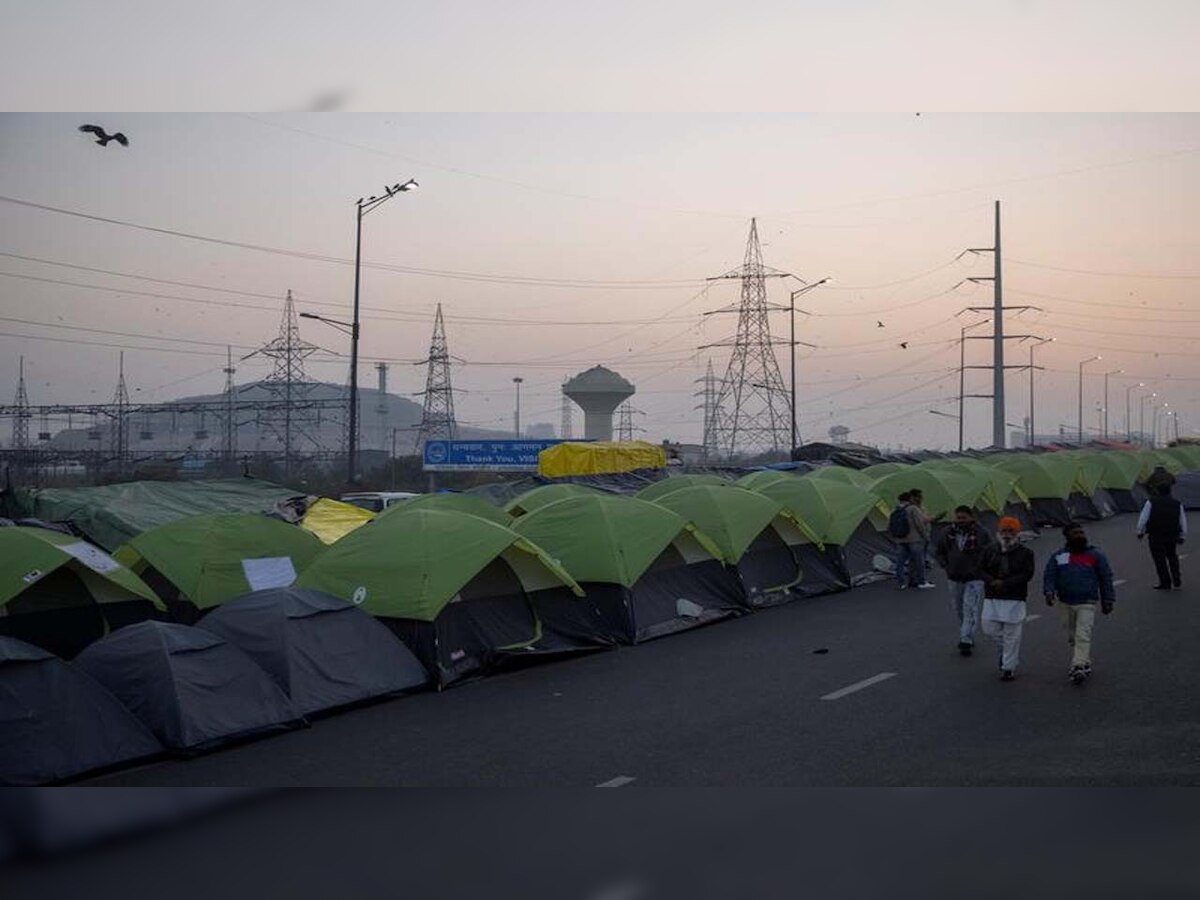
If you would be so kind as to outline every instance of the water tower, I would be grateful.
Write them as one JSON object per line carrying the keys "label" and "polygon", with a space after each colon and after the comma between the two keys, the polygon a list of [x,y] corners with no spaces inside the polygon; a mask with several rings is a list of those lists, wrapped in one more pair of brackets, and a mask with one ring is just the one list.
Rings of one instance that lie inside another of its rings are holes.
{"label": "water tower", "polygon": [[635,387],[618,374],[602,366],[598,365],[569,379],[563,386],[562,392],[585,412],[584,438],[590,440],[611,441],[613,434],[613,415],[618,406],[635,393]]}

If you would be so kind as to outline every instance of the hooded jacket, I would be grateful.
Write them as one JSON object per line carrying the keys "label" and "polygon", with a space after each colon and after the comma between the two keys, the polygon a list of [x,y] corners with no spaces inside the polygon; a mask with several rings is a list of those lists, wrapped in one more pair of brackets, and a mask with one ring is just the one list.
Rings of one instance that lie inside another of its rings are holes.
{"label": "hooded jacket", "polygon": [[1115,602],[1115,592],[1111,567],[1105,553],[1090,544],[1086,549],[1075,551],[1065,546],[1050,556],[1045,566],[1043,582],[1044,593],[1056,595],[1061,602],[1071,605],[1095,603],[1099,601],[1109,606]]}

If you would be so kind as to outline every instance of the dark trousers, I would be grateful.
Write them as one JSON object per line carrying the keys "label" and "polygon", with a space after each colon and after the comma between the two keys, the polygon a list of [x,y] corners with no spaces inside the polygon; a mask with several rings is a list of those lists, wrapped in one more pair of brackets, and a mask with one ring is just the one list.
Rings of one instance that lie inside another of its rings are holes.
{"label": "dark trousers", "polygon": [[1156,538],[1151,535],[1148,539],[1149,548],[1157,573],[1159,584],[1180,586],[1181,582],[1180,563],[1177,552],[1176,538]]}

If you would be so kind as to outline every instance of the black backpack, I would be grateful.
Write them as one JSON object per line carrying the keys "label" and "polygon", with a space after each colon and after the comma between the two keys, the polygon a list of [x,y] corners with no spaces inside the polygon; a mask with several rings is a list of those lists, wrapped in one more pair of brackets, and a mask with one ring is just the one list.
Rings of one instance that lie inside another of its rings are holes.
{"label": "black backpack", "polygon": [[908,506],[900,506],[893,510],[889,517],[888,526],[888,532],[890,536],[897,539],[906,537],[910,533],[911,523],[908,514]]}

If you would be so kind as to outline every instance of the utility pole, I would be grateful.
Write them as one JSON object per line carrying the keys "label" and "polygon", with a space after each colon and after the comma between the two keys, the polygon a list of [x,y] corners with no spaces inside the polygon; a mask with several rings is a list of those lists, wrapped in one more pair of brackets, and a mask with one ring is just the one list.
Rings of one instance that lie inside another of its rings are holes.
{"label": "utility pole", "polygon": [[387,423],[388,410],[387,397],[389,364],[379,361],[375,366],[377,377],[377,400],[375,410],[379,425],[380,449],[385,449],[388,430]]}
{"label": "utility pole", "polygon": [[790,330],[789,351],[790,373],[790,409],[791,417],[790,444],[793,452],[788,455],[790,459],[794,458],[794,451],[800,443],[797,427],[796,359],[795,350],[798,343],[810,348],[816,349],[816,345],[804,342],[797,342],[795,334],[795,316],[796,310],[795,301],[797,297],[827,282],[829,278],[824,278],[814,283],[789,293],[789,312]]}
{"label": "utility pole", "polygon": [[1079,367],[1078,390],[1078,442],[1081,446],[1083,442],[1083,385],[1084,367],[1087,363],[1101,360],[1102,356],[1094,356],[1080,362]]}
{"label": "utility pole", "polygon": [[1028,335],[1005,335],[1003,316],[1005,310],[1037,309],[1032,306],[1005,306],[1003,302],[1000,200],[994,202],[994,246],[989,248],[969,248],[958,255],[989,252],[993,254],[993,276],[970,277],[964,280],[974,283],[993,282],[993,304],[989,307],[970,307],[971,311],[991,313],[993,324],[993,334],[988,337],[993,343],[993,359],[991,367],[993,376],[993,424],[992,445],[1000,450],[1006,447],[1005,369],[1010,368],[1025,368],[1021,366],[1006,366],[1004,360],[1004,341],[1030,339]]}
{"label": "utility pole", "polygon": [[1135,385],[1129,385],[1126,389],[1126,441],[1131,444],[1133,443],[1131,409],[1131,391],[1145,387],[1145,383],[1138,383]]}
{"label": "utility pole", "polygon": [[962,453],[964,446],[965,398],[991,399],[992,394],[965,394],[965,371],[969,368],[991,368],[986,366],[966,366],[965,361],[965,343],[967,339],[990,339],[990,336],[972,336],[968,338],[966,332],[972,328],[987,324],[989,320],[985,319],[968,325],[960,327],[960,355],[958,405],[958,451]]}

